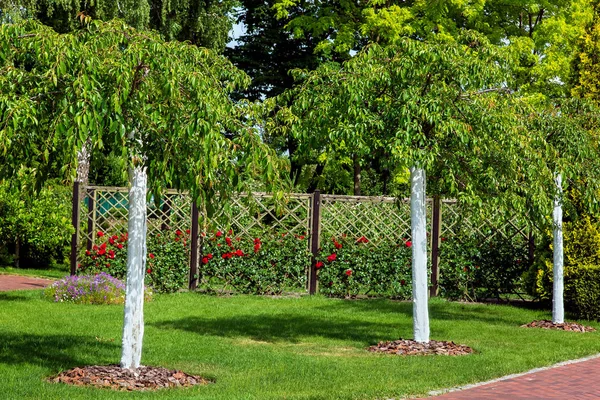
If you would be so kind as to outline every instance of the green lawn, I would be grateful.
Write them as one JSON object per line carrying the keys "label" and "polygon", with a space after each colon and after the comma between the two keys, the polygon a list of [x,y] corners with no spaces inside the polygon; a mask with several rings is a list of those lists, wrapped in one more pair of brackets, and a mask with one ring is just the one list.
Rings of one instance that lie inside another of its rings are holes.
{"label": "green lawn", "polygon": [[430,305],[432,339],[453,341],[474,347],[476,354],[458,357],[437,356],[405,357],[373,354],[364,350],[367,346],[381,340],[412,337],[411,303],[380,300],[344,301],[320,297],[278,298],[242,296],[216,297],[187,293],[158,296],[144,308],[146,323],[143,364],[169,367],[215,379],[216,384],[180,390],[168,390],[151,393],[127,393],[46,383],[44,378],[61,370],[83,365],[116,363],[119,359],[123,306],[91,306],[53,303],[42,299],[39,292],[0,292],[0,393],[7,399],[127,399],[131,398],[210,399],[386,399],[426,393],[430,390],[471,383],[600,352],[600,333],[583,334],[520,328],[520,324],[549,317],[548,313],[503,306],[451,303],[435,300]]}

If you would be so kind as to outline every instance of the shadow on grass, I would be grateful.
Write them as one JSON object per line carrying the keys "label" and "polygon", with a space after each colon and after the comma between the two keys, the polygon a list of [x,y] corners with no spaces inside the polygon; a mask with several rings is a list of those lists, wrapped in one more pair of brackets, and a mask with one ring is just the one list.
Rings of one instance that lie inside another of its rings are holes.
{"label": "shadow on grass", "polygon": [[[220,336],[229,338],[244,337],[259,341],[272,342],[284,342],[298,343],[302,338],[313,337],[322,337],[332,339],[358,341],[366,345],[375,343],[384,338],[398,335],[398,325],[395,321],[385,322],[368,322],[355,318],[345,318],[339,315],[328,318],[315,316],[295,315],[238,315],[240,316],[208,318],[195,316],[174,320],[151,323],[146,325],[162,329],[176,329],[202,335]],[[405,327],[409,332],[413,325]]]}
{"label": "shadow on grass", "polygon": [[120,347],[118,343],[100,343],[95,339],[82,336],[68,335],[52,335],[20,334],[0,332],[0,363],[7,364],[32,364],[50,368],[56,370],[89,364],[90,357],[100,360],[111,360],[114,356],[116,348]]}
{"label": "shadow on grass", "polygon": [[[31,291],[12,291],[10,292],[0,292],[0,303],[5,301],[8,302],[23,302],[30,301],[33,297]],[[42,296],[38,293],[34,293],[36,294],[38,298]]]}

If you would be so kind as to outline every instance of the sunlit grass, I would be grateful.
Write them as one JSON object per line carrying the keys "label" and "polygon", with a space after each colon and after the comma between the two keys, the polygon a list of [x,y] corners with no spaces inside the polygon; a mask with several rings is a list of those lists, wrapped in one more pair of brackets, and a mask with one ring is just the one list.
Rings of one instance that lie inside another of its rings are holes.
{"label": "sunlit grass", "polygon": [[387,399],[427,393],[431,390],[471,383],[600,352],[599,333],[584,334],[519,328],[521,324],[548,317],[549,313],[504,306],[452,303],[436,300],[430,305],[432,340],[450,340],[473,347],[476,354],[458,357],[436,356],[406,357],[372,354],[364,349],[377,341],[412,337],[411,303],[382,300],[345,301],[320,297],[278,298],[244,296],[216,297],[187,293],[158,296],[145,306],[145,329],[143,364],[175,368],[214,379],[217,383],[207,386],[147,393],[127,393],[46,383],[45,378],[62,370],[84,365],[117,363],[119,359],[123,306],[96,306],[52,303],[42,299],[39,292],[0,292],[0,391],[10,399],[111,399],[138,398],[203,399]]}

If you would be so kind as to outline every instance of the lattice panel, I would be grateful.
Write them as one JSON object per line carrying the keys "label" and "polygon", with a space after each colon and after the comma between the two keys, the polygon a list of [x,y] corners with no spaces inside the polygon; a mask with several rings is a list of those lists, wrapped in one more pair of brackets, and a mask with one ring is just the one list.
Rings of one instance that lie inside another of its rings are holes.
{"label": "lattice panel", "polygon": [[234,197],[209,221],[204,225],[210,229],[227,231],[231,228],[236,236],[245,237],[255,237],[263,232],[268,231],[300,235],[307,235],[310,225],[310,211],[312,195],[308,194],[292,194],[281,204],[276,204],[272,195],[261,193],[253,193],[250,201],[244,197]]}
{"label": "lattice panel", "polygon": [[442,229],[441,236],[458,236],[465,233],[479,237],[482,243],[496,239],[511,240],[516,237],[520,237],[528,241],[530,225],[526,217],[521,215],[515,214],[509,217],[497,209],[492,208],[472,209],[462,206],[455,200],[444,200],[442,203]]}
{"label": "lattice panel", "polygon": [[[323,195],[321,203],[321,240],[327,240],[333,237],[339,237],[344,234],[353,238],[364,236],[376,246],[378,242],[391,241],[398,243],[403,242],[411,237],[410,206],[408,200],[398,201],[394,198],[378,197],[359,197]],[[427,201],[427,223],[429,231],[431,224],[431,200]]]}
{"label": "lattice panel", "polygon": [[[110,236],[124,234],[127,230],[128,204],[128,188],[100,187],[90,186],[85,189],[85,196],[84,203],[81,208],[81,223],[79,239],[80,248],[91,248],[98,240],[98,231]],[[160,203],[153,198],[149,199],[147,208],[148,218],[148,235],[154,235],[165,229],[176,230],[186,230],[191,228],[191,202],[189,196],[175,191],[167,191],[163,196]]]}

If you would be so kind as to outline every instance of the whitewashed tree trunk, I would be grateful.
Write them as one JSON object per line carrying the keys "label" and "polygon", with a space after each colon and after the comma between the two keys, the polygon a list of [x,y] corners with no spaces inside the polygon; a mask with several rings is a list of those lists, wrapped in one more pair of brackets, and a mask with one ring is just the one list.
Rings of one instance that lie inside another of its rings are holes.
{"label": "whitewashed tree trunk", "polygon": [[554,199],[553,220],[554,229],[553,230],[553,297],[552,320],[555,323],[564,323],[564,279],[563,260],[564,262],[563,245],[562,216],[562,176],[558,172],[555,177],[555,183],[557,187],[557,194]]}
{"label": "whitewashed tree trunk", "polygon": [[144,296],[144,279],[146,264],[146,196],[147,178],[145,168],[135,167],[130,172],[129,208],[128,231],[127,276],[121,363],[121,368],[135,369],[140,366],[144,328],[143,314]]}
{"label": "whitewashed tree trunk", "polygon": [[418,342],[429,342],[430,329],[429,327],[428,304],[427,271],[427,248],[426,225],[426,177],[424,168],[415,167],[410,168],[411,176],[411,195],[410,199],[411,211],[412,255],[412,282],[413,304],[413,320],[414,340]]}

